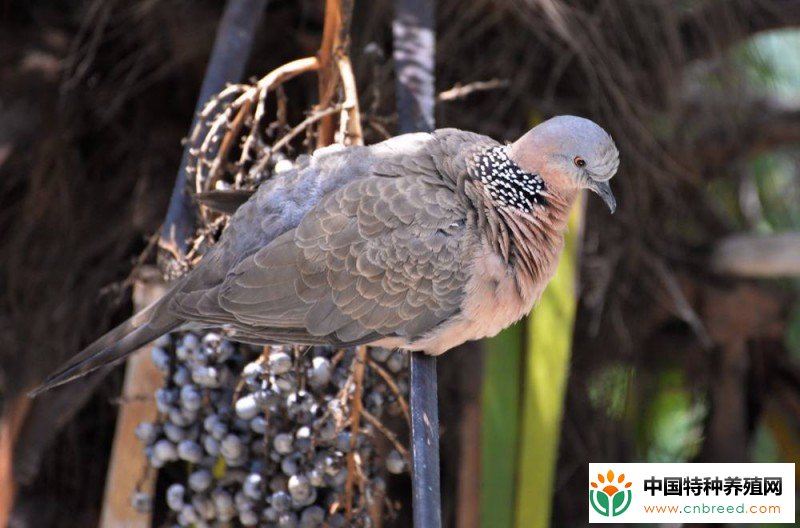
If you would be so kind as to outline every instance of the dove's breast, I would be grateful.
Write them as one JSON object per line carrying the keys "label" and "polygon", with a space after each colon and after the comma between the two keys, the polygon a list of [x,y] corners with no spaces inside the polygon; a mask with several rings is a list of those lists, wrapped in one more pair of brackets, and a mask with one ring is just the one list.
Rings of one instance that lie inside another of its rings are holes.
{"label": "dove's breast", "polygon": [[425,352],[432,355],[438,355],[465,342],[493,336],[529,313],[544,288],[544,283],[539,287],[524,280],[518,283],[520,279],[511,266],[486,243],[475,251],[470,278],[465,286],[465,297],[460,312],[447,322],[434,329],[427,334],[411,341],[394,338],[382,339],[377,345]]}

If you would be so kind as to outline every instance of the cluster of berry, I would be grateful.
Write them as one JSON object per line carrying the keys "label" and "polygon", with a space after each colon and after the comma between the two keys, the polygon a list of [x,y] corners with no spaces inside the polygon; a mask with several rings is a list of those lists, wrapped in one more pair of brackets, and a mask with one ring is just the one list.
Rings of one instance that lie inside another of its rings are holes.
{"label": "cluster of berry", "polygon": [[[362,420],[357,431],[353,431],[350,419],[353,397],[359,397],[364,411],[373,419],[401,414],[408,387],[407,354],[376,348],[369,351],[368,363],[357,396],[353,379],[355,349],[271,347],[261,348],[232,343],[216,333],[188,333],[160,338],[151,351],[153,363],[165,374],[165,384],[155,395],[159,419],[139,424],[136,433],[144,447],[150,467],[161,468],[170,464],[184,464],[183,481],[169,483],[165,499],[175,526],[257,526],[289,528],[372,526],[369,512],[375,501],[383,501],[386,485],[382,475],[407,471],[406,457],[395,449],[379,449],[376,440],[385,426]],[[132,499],[136,509],[152,509],[153,498],[140,491]],[[348,483],[348,456],[357,460],[358,487]],[[344,504],[348,496],[354,503],[352,519],[346,519]]]}

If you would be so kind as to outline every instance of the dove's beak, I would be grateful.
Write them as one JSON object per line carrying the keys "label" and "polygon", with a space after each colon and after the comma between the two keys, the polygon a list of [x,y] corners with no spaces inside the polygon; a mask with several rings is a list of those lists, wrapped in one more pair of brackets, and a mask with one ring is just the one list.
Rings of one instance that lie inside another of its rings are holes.
{"label": "dove's beak", "polygon": [[612,214],[615,212],[617,204],[608,181],[598,182],[600,181],[593,181],[590,187],[591,190],[597,194],[606,204]]}

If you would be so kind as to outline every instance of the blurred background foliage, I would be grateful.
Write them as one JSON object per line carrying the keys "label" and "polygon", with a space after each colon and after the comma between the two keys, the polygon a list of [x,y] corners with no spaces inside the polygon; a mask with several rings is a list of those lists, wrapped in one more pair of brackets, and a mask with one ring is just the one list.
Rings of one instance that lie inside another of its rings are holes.
{"label": "blurred background foliage", "polygon": [[[800,233],[800,30],[800,3],[789,0],[474,0],[438,0],[437,123],[476,131],[511,141],[534,122],[559,113],[588,115],[610,130],[622,151],[622,165],[613,185],[621,206],[612,218],[593,200],[588,200],[559,276],[532,317],[484,344],[449,353],[440,361],[445,525],[469,528],[570,527],[586,525],[586,464],[590,461],[799,461],[800,452],[800,266],[774,274],[769,263],[797,252],[798,237],[763,253],[753,237]],[[14,506],[14,526],[91,526],[96,522],[119,393],[119,376],[111,377],[88,398],[55,409],[27,403],[22,395],[59,362],[130,312],[130,268],[153,257],[145,249],[160,225],[221,8],[216,0],[33,0],[0,3],[0,359],[0,398],[5,420],[22,415],[12,478],[20,490]],[[352,48],[367,142],[377,142],[395,129],[391,49],[391,1],[356,1]],[[316,52],[322,27],[322,2],[311,0],[271,0],[248,72],[258,76],[289,60]],[[316,83],[300,81],[287,87],[292,117],[301,116],[316,95]],[[722,251],[732,237],[743,237],[749,271],[737,266],[744,254]],[[404,508],[410,507],[406,480],[391,486]],[[490,90],[450,90],[496,80]]]}

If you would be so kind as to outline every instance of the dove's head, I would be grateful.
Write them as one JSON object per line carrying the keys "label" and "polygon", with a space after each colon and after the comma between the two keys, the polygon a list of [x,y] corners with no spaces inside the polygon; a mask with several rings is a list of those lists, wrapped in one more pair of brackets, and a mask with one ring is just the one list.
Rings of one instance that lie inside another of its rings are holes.
{"label": "dove's head", "polygon": [[616,173],[619,163],[619,153],[610,135],[602,128],[591,120],[574,116],[558,116],[544,122],[529,131],[510,146],[508,157],[525,172],[539,175],[548,188],[568,190],[588,189],[598,194],[613,213],[616,208],[616,200],[610,188],[609,181]]}

